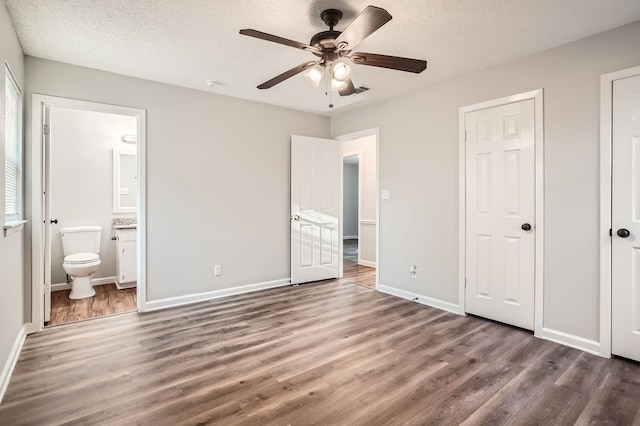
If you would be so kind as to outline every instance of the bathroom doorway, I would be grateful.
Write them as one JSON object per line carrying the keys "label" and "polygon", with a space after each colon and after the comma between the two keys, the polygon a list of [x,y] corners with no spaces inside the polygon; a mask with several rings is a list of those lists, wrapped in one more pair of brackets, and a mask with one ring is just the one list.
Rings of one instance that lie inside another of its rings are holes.
{"label": "bathroom doorway", "polygon": [[[42,193],[41,208],[43,223],[41,245],[42,261],[39,272],[34,260],[34,283],[37,276],[42,278],[41,323],[43,327],[139,310],[144,301],[138,297],[143,294],[144,260],[143,216],[144,204],[144,163],[140,156],[144,156],[144,110],[34,95],[34,110],[40,109],[42,117]],[[93,235],[94,248],[76,247],[77,237]],[[84,258],[78,261],[79,252],[91,251],[93,269],[88,269]],[[82,274],[89,276],[87,291],[77,292]],[[40,309],[37,305],[38,294],[34,284],[33,311],[35,318]]]}

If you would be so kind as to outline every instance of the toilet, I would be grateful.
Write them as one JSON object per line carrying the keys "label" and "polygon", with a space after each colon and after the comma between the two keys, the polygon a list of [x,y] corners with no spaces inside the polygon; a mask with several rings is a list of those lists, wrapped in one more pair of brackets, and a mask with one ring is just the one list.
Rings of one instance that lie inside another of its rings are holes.
{"label": "toilet", "polygon": [[92,286],[91,279],[101,263],[99,255],[101,235],[102,228],[99,226],[88,226],[86,227],[71,227],[61,228],[60,232],[62,241],[64,255],[63,268],[67,274],[71,277],[71,291],[69,297],[71,299],[81,299],[91,297],[95,295],[95,291]]}

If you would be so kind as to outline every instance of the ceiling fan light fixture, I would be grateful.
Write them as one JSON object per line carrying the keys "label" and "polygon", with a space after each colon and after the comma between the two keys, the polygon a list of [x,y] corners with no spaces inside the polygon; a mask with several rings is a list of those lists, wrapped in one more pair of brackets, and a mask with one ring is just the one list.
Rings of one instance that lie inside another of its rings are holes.
{"label": "ceiling fan light fixture", "polygon": [[339,91],[345,89],[347,86],[347,82],[345,81],[341,81],[337,80],[334,78],[332,78],[331,81],[331,90],[335,91]]}
{"label": "ceiling fan light fixture", "polygon": [[317,64],[304,73],[305,78],[308,83],[315,87],[319,87],[321,81],[324,73],[323,67]]}
{"label": "ceiling fan light fixture", "polygon": [[334,79],[338,81],[343,82],[347,81],[351,76],[351,69],[343,60],[338,60],[333,63],[332,68],[332,75]]}

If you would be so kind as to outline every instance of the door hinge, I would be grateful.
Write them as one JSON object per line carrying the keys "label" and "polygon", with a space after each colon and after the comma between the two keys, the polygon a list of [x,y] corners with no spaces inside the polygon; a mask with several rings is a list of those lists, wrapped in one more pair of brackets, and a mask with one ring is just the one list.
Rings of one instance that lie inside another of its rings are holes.
{"label": "door hinge", "polygon": [[467,286],[467,279],[465,276],[464,283],[464,287],[466,290]]}
{"label": "door hinge", "polygon": [[609,231],[609,236],[612,237],[612,228],[610,228]]}
{"label": "door hinge", "polygon": [[49,135],[50,133],[50,126],[46,124],[44,125],[43,126],[43,134],[45,135]]}

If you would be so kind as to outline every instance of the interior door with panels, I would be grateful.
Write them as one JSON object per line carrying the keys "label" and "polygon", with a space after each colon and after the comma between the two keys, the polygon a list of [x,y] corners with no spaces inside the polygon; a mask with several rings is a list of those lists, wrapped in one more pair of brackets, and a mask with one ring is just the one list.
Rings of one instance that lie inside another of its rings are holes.
{"label": "interior door with panels", "polygon": [[612,353],[640,361],[640,75],[619,80],[613,81],[612,174],[612,294]]}
{"label": "interior door with panels", "polygon": [[299,136],[292,136],[291,143],[291,283],[295,284],[339,277],[340,269],[339,239],[340,235],[339,222],[341,210],[341,188],[342,150],[340,141]]}
{"label": "interior door with panels", "polygon": [[466,140],[465,144],[466,178],[466,247],[465,260],[466,282],[466,312],[532,330],[534,326],[535,243],[535,167],[534,100],[531,99],[465,113]]}

